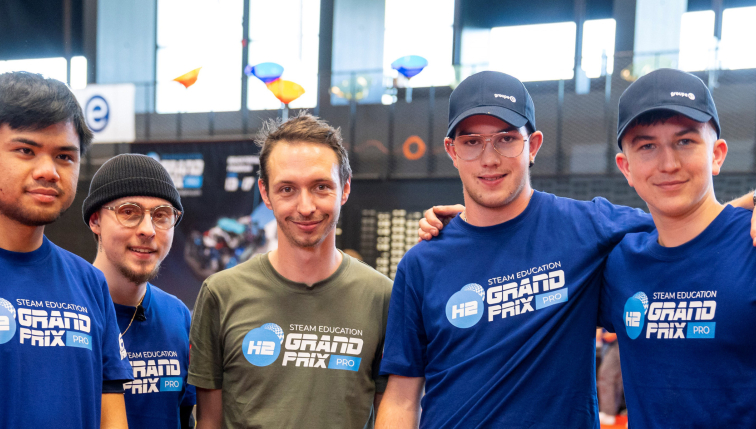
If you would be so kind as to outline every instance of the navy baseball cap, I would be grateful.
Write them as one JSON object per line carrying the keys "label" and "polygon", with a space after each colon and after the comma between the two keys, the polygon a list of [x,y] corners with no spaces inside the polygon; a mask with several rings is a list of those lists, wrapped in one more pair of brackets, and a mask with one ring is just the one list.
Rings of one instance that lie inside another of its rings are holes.
{"label": "navy baseball cap", "polygon": [[483,71],[470,76],[464,80],[455,88],[450,97],[449,112],[449,123],[446,137],[452,137],[455,127],[466,118],[476,115],[490,115],[518,128],[528,124],[532,133],[536,130],[535,122],[534,105],[531,97],[522,83],[516,78],[501,72],[489,71]]}
{"label": "navy baseball cap", "polygon": [[705,83],[699,78],[689,73],[674,69],[662,68],[641,77],[630,85],[620,97],[617,134],[618,144],[622,150],[621,138],[628,126],[639,116],[648,112],[656,110],[669,110],[683,115],[697,122],[707,122],[713,119],[715,125],[718,139],[720,134],[720,124],[716,108],[711,94]]}

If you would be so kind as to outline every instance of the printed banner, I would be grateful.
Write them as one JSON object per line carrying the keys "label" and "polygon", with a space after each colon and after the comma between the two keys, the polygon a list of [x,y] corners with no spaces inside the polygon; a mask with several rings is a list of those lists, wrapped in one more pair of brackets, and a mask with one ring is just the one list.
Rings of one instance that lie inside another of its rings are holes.
{"label": "printed banner", "polygon": [[89,85],[83,89],[73,91],[83,109],[87,124],[94,133],[93,143],[126,143],[135,141],[135,84],[116,84],[114,85]]}

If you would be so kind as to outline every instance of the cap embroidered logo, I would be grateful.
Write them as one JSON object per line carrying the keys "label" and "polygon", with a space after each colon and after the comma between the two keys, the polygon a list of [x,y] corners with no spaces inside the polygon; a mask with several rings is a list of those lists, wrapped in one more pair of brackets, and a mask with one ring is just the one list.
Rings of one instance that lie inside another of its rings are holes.
{"label": "cap embroidered logo", "polygon": [[695,95],[692,93],[676,92],[672,92],[670,93],[671,97],[679,96],[688,98],[691,100],[695,100]]}
{"label": "cap embroidered logo", "polygon": [[495,98],[503,98],[511,101],[512,102],[516,102],[516,98],[513,96],[498,94],[494,94]]}

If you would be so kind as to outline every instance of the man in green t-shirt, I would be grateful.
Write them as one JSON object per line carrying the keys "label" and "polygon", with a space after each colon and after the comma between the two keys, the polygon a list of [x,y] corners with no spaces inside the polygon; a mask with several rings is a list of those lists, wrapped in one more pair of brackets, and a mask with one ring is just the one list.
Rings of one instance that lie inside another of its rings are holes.
{"label": "man in green t-shirt", "polygon": [[305,114],[282,123],[268,122],[261,133],[260,178],[258,183],[264,203],[273,210],[278,226],[278,249],[211,276],[203,284],[196,302],[190,336],[191,354],[188,382],[197,387],[197,429],[245,427],[373,428],[375,413],[388,379],[379,375],[392,281],[366,265],[336,249],[335,232],[341,206],[347,201],[350,190],[351,170],[339,131],[315,117]]}

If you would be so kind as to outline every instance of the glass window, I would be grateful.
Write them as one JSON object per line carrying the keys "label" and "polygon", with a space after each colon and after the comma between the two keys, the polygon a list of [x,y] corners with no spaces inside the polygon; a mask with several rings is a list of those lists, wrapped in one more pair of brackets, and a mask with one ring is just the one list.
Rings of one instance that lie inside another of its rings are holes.
{"label": "glass window", "polygon": [[[242,35],[243,0],[158,0],[157,31],[156,100],[158,113],[223,111],[238,111],[241,106],[242,49],[241,45]],[[185,88],[173,79],[202,66],[197,82],[189,88]]]}
{"label": "glass window", "polygon": [[581,67],[585,72],[587,77],[594,78],[613,72],[615,43],[616,20],[612,19],[602,19],[600,20],[589,20],[584,22],[583,30],[582,51]]}
{"label": "glass window", "polygon": [[576,28],[575,22],[562,22],[564,23],[543,24],[500,27],[496,27],[491,30],[489,62],[490,69],[507,73],[516,77],[522,81],[534,81],[572,79],[574,75]]}
{"label": "glass window", "polygon": [[60,57],[48,58],[32,59],[16,60],[0,61],[0,73],[16,71],[24,71],[41,74],[46,77],[55,79],[64,82],[67,80],[67,63],[65,58]]}
{"label": "glass window", "polygon": [[[273,2],[269,0],[250,0],[249,65],[267,62],[277,63],[284,67],[282,79],[295,82],[304,88],[305,93],[289,105],[293,108],[312,108],[316,106],[317,100],[320,6],[320,0],[280,0]],[[281,103],[258,78],[251,76],[248,81],[248,110],[280,109]]]}
{"label": "glass window", "polygon": [[720,55],[721,67],[725,69],[733,69],[756,68],[756,47],[753,45],[756,40],[756,7],[742,7],[740,8],[732,8],[724,10],[722,18],[722,32],[720,44]]}
{"label": "glass window", "polygon": [[453,40],[454,0],[386,0],[385,5],[384,56],[384,72],[387,76],[398,77],[398,73],[391,68],[391,63],[404,56],[417,55],[425,58],[429,65],[419,74],[410,80],[412,87],[449,86],[454,80],[454,70],[452,66]]}
{"label": "glass window", "polygon": [[679,69],[686,71],[701,71],[715,66],[715,55],[716,39],[714,35],[715,16],[713,11],[707,10],[708,11],[688,12],[683,14],[681,24],[680,38]]}
{"label": "glass window", "polygon": [[87,59],[82,56],[77,56],[71,58],[71,78],[70,87],[73,89],[84,89],[87,85]]}

